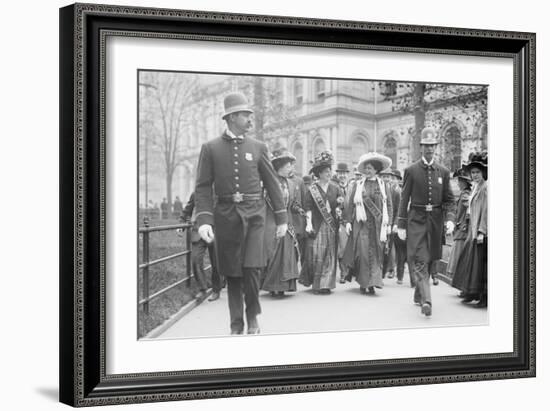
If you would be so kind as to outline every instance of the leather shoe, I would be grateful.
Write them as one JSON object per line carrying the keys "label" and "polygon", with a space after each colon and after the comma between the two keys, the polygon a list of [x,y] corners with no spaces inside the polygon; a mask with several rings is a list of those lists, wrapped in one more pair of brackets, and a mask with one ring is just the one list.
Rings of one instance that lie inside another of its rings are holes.
{"label": "leather shoe", "polygon": [[423,314],[427,317],[431,316],[432,314],[432,308],[430,304],[428,303],[424,303],[422,306],[421,310],[422,314]]}
{"label": "leather shoe", "polygon": [[256,319],[248,321],[247,335],[248,334],[260,334],[260,328],[258,323]]}
{"label": "leather shoe", "polygon": [[243,331],[241,330],[231,330],[231,335],[242,335],[243,333]]}
{"label": "leather shoe", "polygon": [[219,292],[213,292],[209,298],[208,301],[214,301],[220,298],[220,296]]}
{"label": "leather shoe", "polygon": [[433,285],[436,286],[439,284],[439,279],[435,277],[433,277]]}

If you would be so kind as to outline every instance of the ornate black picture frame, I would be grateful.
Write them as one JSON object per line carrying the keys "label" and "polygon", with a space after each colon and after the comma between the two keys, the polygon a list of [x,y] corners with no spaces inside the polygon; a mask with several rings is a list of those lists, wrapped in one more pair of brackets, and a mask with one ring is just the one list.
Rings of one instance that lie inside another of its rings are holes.
{"label": "ornate black picture frame", "polygon": [[[330,390],[528,377],[535,377],[535,34],[527,33],[296,18],[82,4],[76,4],[60,9],[60,214],[60,401],[75,406],[84,406]],[[232,42],[422,53],[503,58],[513,60],[514,80],[514,174],[513,191],[514,213],[514,348],[512,352],[473,355],[421,358],[343,362],[200,370],[176,370],[168,372],[108,375],[105,370],[106,345],[105,264],[105,231],[109,221],[105,208],[105,160],[106,156],[105,131],[105,39],[109,36],[119,36],[178,39],[187,38]]]}

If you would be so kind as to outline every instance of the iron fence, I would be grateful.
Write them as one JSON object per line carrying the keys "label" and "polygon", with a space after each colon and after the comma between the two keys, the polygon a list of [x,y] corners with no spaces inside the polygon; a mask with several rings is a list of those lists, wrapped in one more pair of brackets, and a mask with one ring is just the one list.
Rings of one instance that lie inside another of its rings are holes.
{"label": "iron fence", "polygon": [[[138,307],[142,305],[145,314],[149,314],[149,302],[157,298],[172,289],[186,282],[189,286],[190,281],[193,276],[192,272],[191,251],[191,229],[193,225],[190,223],[183,223],[151,227],[149,224],[149,219],[145,217],[143,226],[139,228],[139,234],[143,236],[142,249],[142,263],[138,266],[142,273],[142,294],[143,298],[138,299]],[[166,262],[179,257],[186,257],[186,272],[185,277],[150,295],[149,278],[149,268],[154,265]],[[185,236],[186,250],[150,261],[149,235],[153,232],[169,231],[172,230],[182,230]]]}

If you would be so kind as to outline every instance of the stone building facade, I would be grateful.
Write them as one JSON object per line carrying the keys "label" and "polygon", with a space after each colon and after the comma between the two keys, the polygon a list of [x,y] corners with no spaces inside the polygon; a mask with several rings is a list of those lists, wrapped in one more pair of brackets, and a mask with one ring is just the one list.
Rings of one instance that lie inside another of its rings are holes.
{"label": "stone building facade", "polygon": [[[414,114],[399,109],[397,102],[407,93],[407,87],[400,87],[401,93],[388,97],[385,83],[334,79],[288,78],[264,77],[261,84],[264,94],[261,100],[266,106],[279,108],[274,110],[254,106],[256,88],[253,77],[208,75],[201,78],[202,98],[187,107],[184,117],[191,120],[185,123],[184,138],[180,147],[181,166],[176,170],[172,186],[173,198],[179,196],[184,202],[193,190],[194,186],[198,156],[202,143],[218,136],[223,132],[225,125],[221,118],[223,111],[223,97],[229,92],[238,90],[247,94],[254,110],[263,117],[263,138],[271,149],[287,147],[297,158],[296,169],[299,174],[307,174],[311,160],[321,151],[328,149],[332,151],[337,162],[345,162],[352,168],[363,153],[374,151],[383,153],[392,159],[393,167],[401,170],[417,159],[411,158],[411,144],[415,126]],[[433,101],[426,99],[425,124],[435,127],[441,140],[436,156],[449,168],[456,169],[467,159],[470,152],[487,148],[486,88],[477,88],[466,106],[463,102],[465,95],[457,97],[455,93],[449,93],[448,98],[441,94]],[[165,178],[157,172],[163,167],[152,167],[148,177],[148,197],[160,202],[166,195]],[[140,200],[144,192],[140,183]],[[149,157],[156,158],[153,152]]]}

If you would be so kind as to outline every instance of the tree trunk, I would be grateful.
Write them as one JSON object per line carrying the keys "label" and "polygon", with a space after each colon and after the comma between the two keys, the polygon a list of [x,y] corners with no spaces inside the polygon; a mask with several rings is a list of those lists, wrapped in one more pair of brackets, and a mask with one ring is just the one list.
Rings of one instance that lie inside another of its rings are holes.
{"label": "tree trunk", "polygon": [[421,133],[425,125],[425,102],[424,98],[426,85],[425,83],[415,83],[414,87],[413,98],[413,110],[415,121],[415,128],[412,141],[410,154],[411,162],[416,161],[420,158],[421,154],[420,151],[420,147]]}
{"label": "tree trunk", "polygon": [[166,175],[166,196],[168,204],[168,219],[172,219],[172,189],[173,171],[167,170]]}
{"label": "tree trunk", "polygon": [[264,79],[259,76],[254,79],[254,118],[255,134],[257,139],[263,141],[264,139],[263,133],[264,125]]}

